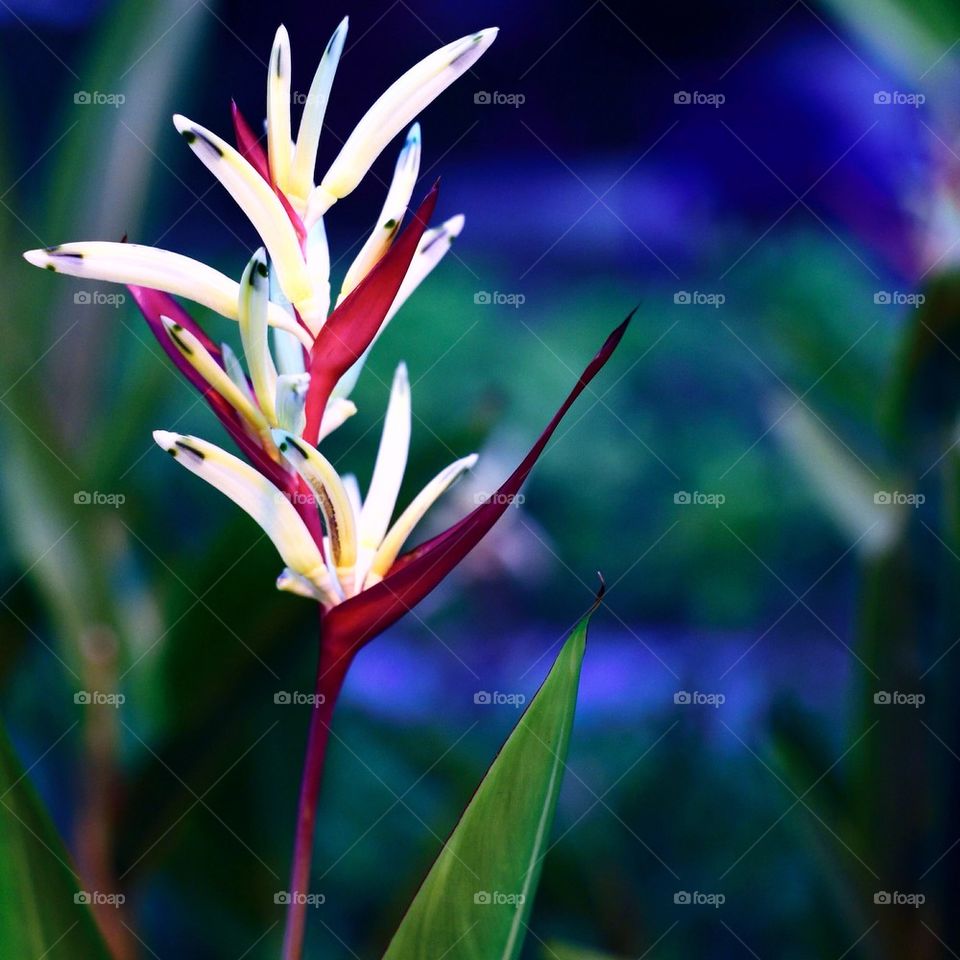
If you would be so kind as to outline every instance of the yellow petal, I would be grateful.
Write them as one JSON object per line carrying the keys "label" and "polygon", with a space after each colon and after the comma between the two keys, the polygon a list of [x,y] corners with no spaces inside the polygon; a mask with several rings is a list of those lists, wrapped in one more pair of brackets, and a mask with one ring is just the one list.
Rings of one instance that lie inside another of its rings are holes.
{"label": "yellow petal", "polygon": [[245,213],[258,232],[270,255],[278,276],[278,281],[286,297],[295,304],[302,300],[308,300],[312,293],[310,280],[296,233],[288,216],[272,188],[254,168],[234,148],[205,128],[180,115],[174,115],[174,124],[194,152],[221,182]]}
{"label": "yellow petal", "polygon": [[[346,491],[340,478],[332,464],[312,445],[287,431],[274,430],[274,439],[279,450],[310,487],[314,494],[323,517],[331,546],[331,557],[339,575],[346,571],[351,571],[356,560],[357,537],[355,517]],[[349,592],[350,586],[343,584],[345,590]]]}
{"label": "yellow petal", "polygon": [[385,91],[364,116],[348,138],[316,191],[319,199],[312,204],[314,215],[322,214],[332,202],[349,194],[357,185],[390,140],[448,86],[475,63],[496,38],[498,28],[490,28],[462,38],[439,49],[410,69]]}
{"label": "yellow petal", "polygon": [[421,149],[420,124],[413,124],[396,164],[389,190],[376,224],[371,234],[347,271],[341,290],[339,300],[343,300],[369,272],[388,250],[397,232],[410,201],[419,171]]}
{"label": "yellow petal", "polygon": [[458,479],[460,475],[474,466],[478,458],[476,454],[472,454],[451,464],[442,471],[418,494],[393,525],[382,542],[373,559],[365,585],[368,586],[384,577],[395,561],[410,534],[436,500]]}
{"label": "yellow petal", "polygon": [[287,190],[292,202],[305,207],[312,189],[318,146],[324,118],[334,78],[345,41],[348,27],[348,18],[344,17],[332,36],[324,52],[308,93],[301,120]]}
{"label": "yellow petal", "polygon": [[336,590],[322,556],[306,526],[294,507],[278,488],[252,467],[213,444],[195,437],[157,430],[153,435],[156,442],[186,468],[222,492],[250,515],[261,527],[274,544],[285,564],[293,571],[311,583],[330,605],[338,602]]}
{"label": "yellow petal", "polygon": [[281,24],[277,31],[269,62],[267,92],[267,136],[269,168],[274,183],[282,190],[286,190],[291,162],[291,131],[290,98],[291,60],[289,37],[285,27]]}
{"label": "yellow petal", "polygon": [[267,315],[269,302],[269,290],[268,271],[264,252],[262,247],[254,255],[246,267],[241,280],[238,307],[238,318],[243,349],[255,393],[264,416],[274,426],[277,422],[275,402],[277,373],[269,351]]}

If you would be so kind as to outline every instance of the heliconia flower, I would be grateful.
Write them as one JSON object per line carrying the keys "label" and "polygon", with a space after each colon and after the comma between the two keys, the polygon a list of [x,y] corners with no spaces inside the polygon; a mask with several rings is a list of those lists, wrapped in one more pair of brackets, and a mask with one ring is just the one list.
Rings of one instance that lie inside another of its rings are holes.
{"label": "heliconia flower", "polygon": [[[267,88],[267,147],[266,151],[234,102],[231,106],[237,150],[209,129],[183,115],[174,115],[174,124],[192,150],[225,187],[255,227],[270,257],[270,266],[280,294],[269,303],[268,324],[297,338],[308,352],[321,328],[328,322],[330,261],[321,213],[354,188],[386,145],[426,106],[480,57],[496,37],[497,29],[483,30],[443,47],[409,70],[379,98],[354,130],[319,186],[314,186],[314,171],[324,115],[349,25],[345,17],[330,39],[309,91],[295,143],[292,139],[290,108],[291,53],[288,34],[282,26],[278,29],[270,58]],[[100,241],[66,244],[24,254],[30,263],[61,273],[148,288],[191,299],[231,319],[237,319],[237,284],[215,269],[173,252],[132,244]],[[396,238],[417,177],[421,145],[419,124],[409,130],[382,213],[373,231],[349,269],[338,303],[368,276]],[[437,257],[419,254],[403,279],[403,294],[380,318],[391,316],[450,246],[442,242],[435,248]],[[451,238],[462,225],[462,218],[452,218],[447,234]]]}
{"label": "heliconia flower", "polygon": [[[357,186],[381,152],[434,98],[475,63],[497,36],[495,28],[468,35],[429,55],[390,86],[362,118],[319,183],[314,182],[318,141],[347,30],[345,18],[331,37],[309,91],[295,140],[290,116],[291,60],[289,36],[279,27],[268,67],[266,150],[235,104],[231,108],[237,148],[181,114],[174,117],[175,128],[247,215],[262,241],[237,283],[211,267],[178,253],[124,242],[71,243],[25,253],[28,262],[58,273],[126,284],[164,352],[209,405],[245,460],[203,439],[163,430],[154,431],[155,441],[181,464],[239,505],[268,535],[283,562],[277,588],[318,602],[322,615],[317,704],[312,715],[297,824],[290,891],[300,893],[308,887],[316,802],[330,717],[347,669],[357,651],[422,600],[475,547],[511,503],[567,411],[608,360],[624,335],[630,317],[612,332],[522,462],[496,492],[450,528],[403,554],[403,547],[434,503],[478,458],[472,453],[447,465],[398,513],[397,505],[411,442],[411,392],[406,367],[401,362],[393,379],[376,461],[365,497],[352,475],[342,474],[318,448],[323,439],[357,411],[348,398],[374,341],[463,230],[462,215],[429,228],[439,196],[436,182],[401,229],[418,178],[422,145],[419,123],[409,127],[378,219],[347,271],[331,312],[330,257],[323,215]],[[215,343],[174,297],[186,298],[237,322],[241,350]],[[291,899],[283,950],[284,960],[300,960],[304,930],[304,900]]]}

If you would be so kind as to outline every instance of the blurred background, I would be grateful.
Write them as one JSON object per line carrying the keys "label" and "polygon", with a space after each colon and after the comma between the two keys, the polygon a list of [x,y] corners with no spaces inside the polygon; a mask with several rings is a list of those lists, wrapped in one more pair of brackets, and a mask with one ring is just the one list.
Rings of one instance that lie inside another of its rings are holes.
{"label": "blurred background", "polygon": [[[529,957],[933,957],[960,952],[960,919],[947,905],[960,873],[960,715],[953,689],[960,643],[960,462],[957,457],[960,359],[960,167],[957,104],[960,13],[944,0],[838,0],[638,6],[604,1],[464,4],[409,0],[324,8],[296,2],[7,0],[0,4],[0,243],[9,274],[1,306],[0,713],[92,889],[124,891],[123,919],[108,918],[121,957],[276,957],[284,918],[272,895],[285,888],[308,707],[274,703],[277,692],[310,692],[317,632],[312,605],[272,589],[279,559],[256,527],[217,493],[171,465],[149,438],[158,426],[223,440],[213,418],[166,362],[123,289],[43,274],[19,259],[23,249],[73,240],[128,238],[195,256],[237,277],[258,240],[242,213],[177,138],[168,117],[179,111],[227,136],[230,97],[259,122],[272,34],[282,20],[291,33],[295,91],[305,91],[331,31],[346,12],[352,22],[321,144],[321,169],[384,86],[436,46],[483,26],[502,27],[491,52],[423,114],[422,190],[442,173],[439,217],[467,215],[457,245],[380,340],[355,395],[360,413],[328,443],[334,462],[368,480],[394,364],[408,361],[416,416],[405,498],[452,458],[478,449],[481,463],[424,525],[423,536],[466,512],[513,468],[607,333],[639,300],[641,309],[620,351],[569,415],[525,491],[525,502],[428,601],[359,656],[339,709],[322,802],[313,888],[327,898],[310,916],[309,957],[378,957],[417,885],[518,714],[512,706],[474,703],[479,690],[531,696],[604,572],[610,593],[592,628],[569,767],[527,947]],[[336,272],[343,273],[378,212],[397,149],[388,148],[365,183],[327,219]],[[235,339],[236,327],[196,310],[212,336]],[[120,707],[74,702],[93,690],[124,698]]]}

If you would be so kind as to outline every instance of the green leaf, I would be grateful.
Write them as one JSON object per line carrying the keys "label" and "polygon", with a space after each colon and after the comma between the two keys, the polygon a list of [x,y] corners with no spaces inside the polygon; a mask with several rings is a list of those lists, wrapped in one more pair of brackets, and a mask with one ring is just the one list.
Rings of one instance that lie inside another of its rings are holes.
{"label": "green leaf", "polygon": [[101,939],[89,909],[77,899],[80,892],[77,877],[66,851],[50,818],[20,764],[4,730],[0,726],[0,941],[3,957],[42,958],[46,960],[108,960],[109,954]]}
{"label": "green leaf", "polygon": [[387,949],[384,960],[511,960],[520,953],[556,806],[570,738],[589,617],[588,613],[570,635],[542,686],[504,745],[420,888]]}

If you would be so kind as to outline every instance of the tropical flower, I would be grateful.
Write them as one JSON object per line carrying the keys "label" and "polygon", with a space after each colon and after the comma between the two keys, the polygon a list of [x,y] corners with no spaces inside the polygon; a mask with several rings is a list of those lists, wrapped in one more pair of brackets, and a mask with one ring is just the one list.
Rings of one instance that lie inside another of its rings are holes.
{"label": "tropical flower", "polygon": [[[393,520],[411,439],[411,393],[405,365],[400,364],[394,377],[372,478],[364,498],[354,478],[340,474],[318,448],[320,441],[357,411],[348,397],[372,344],[409,296],[445,254],[464,224],[460,215],[428,230],[439,189],[435,183],[401,231],[419,172],[422,136],[416,122],[408,131],[377,223],[348,270],[333,307],[324,214],[355,188],[382,150],[423,108],[477,60],[496,38],[496,29],[483,30],[442,47],[405,73],[370,107],[318,184],[313,179],[323,117],[348,28],[345,19],[332,35],[309,91],[295,141],[290,128],[290,44],[284,27],[277,32],[268,71],[265,151],[234,103],[232,109],[237,149],[194,121],[175,115],[175,128],[246,213],[263,241],[237,282],[201,262],[170,251],[123,242],[71,243],[25,253],[27,261],[55,272],[127,284],[152,331],[173,363],[204,397],[246,460],[198,437],[156,430],[155,441],[182,465],[223,492],[258,522],[275,546],[284,564],[277,587],[318,601],[322,614],[318,698],[311,725],[298,820],[291,891],[307,889],[315,809],[329,720],[347,668],[358,649],[422,600],[479,542],[512,501],[567,410],[609,358],[625,332],[629,318],[610,335],[526,457],[500,488],[455,525],[403,554],[405,542],[436,499],[477,460],[473,453],[448,464]],[[245,365],[228,345],[216,345],[173,296],[187,298],[237,322]],[[304,924],[302,905],[292,901],[283,956],[299,958]]]}

